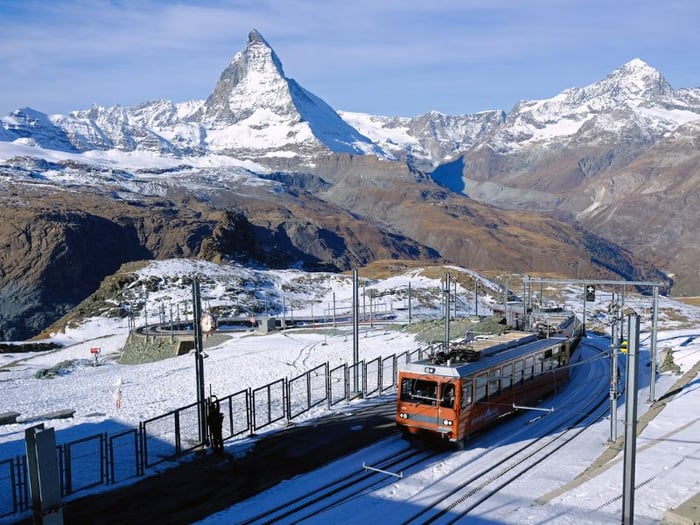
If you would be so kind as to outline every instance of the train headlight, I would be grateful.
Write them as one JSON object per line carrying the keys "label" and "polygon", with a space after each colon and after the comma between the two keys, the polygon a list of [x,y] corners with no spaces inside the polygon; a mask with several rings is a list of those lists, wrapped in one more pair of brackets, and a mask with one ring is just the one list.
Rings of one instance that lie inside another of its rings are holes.
{"label": "train headlight", "polygon": [[399,414],[399,417],[403,419],[408,419],[409,417],[410,416],[406,413],[403,413]]}
{"label": "train headlight", "polygon": [[452,426],[454,421],[445,419],[444,421],[443,419],[443,425],[448,426]]}

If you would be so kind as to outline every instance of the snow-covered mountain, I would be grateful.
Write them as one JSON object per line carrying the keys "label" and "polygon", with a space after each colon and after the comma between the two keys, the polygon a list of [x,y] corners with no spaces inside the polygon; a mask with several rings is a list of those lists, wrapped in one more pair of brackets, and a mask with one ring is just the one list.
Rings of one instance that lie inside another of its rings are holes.
{"label": "snow-covered mountain", "polygon": [[386,152],[390,152],[396,158],[406,159],[411,164],[429,169],[467,150],[488,136],[505,122],[506,114],[498,109],[471,114],[452,116],[433,111],[416,117],[392,117],[340,111],[342,118],[365,135],[369,137]]}
{"label": "snow-covered mountain", "polygon": [[[687,122],[700,118],[700,89],[673,89],[657,70],[638,59],[631,60],[602,80],[582,88],[570,88],[550,99],[520,102],[509,112],[494,110],[455,116],[432,112],[414,117],[395,117],[336,111],[321,99],[285,75],[281,60],[263,36],[254,30],[249,33],[246,48],[237,53],[222,73],[213,91],[207,99],[175,103],[165,100],[146,102],[134,107],[93,107],[63,115],[47,115],[30,108],[18,109],[0,120],[0,142],[18,142],[58,151],[81,152],[92,150],[146,151],[174,157],[224,155],[247,159],[286,158],[310,159],[320,153],[368,154],[403,160],[420,168],[430,170],[463,154],[483,154],[483,150],[499,156],[542,150],[558,152],[569,146],[590,145],[615,139],[625,147],[648,147]],[[487,173],[473,178],[482,179],[491,177]]]}
{"label": "snow-covered mountain", "polygon": [[282,64],[273,49],[256,30],[249,33],[246,49],[236,54],[221,76],[212,94],[204,101],[190,101],[176,104],[165,100],[145,103],[132,108],[119,106],[107,108],[97,106],[63,115],[46,115],[29,108],[20,109],[3,118],[0,130],[0,140],[7,141],[19,140],[28,144],[61,151],[76,152],[95,150],[148,151],[171,156],[223,154],[249,158],[273,155],[283,157],[301,155],[308,157],[323,152],[383,155],[381,149],[347,123],[324,101],[284,75]]}
{"label": "snow-covered mountain", "polygon": [[484,144],[501,153],[505,153],[533,146],[547,147],[564,143],[574,140],[599,142],[611,136],[623,137],[631,142],[648,145],[687,122],[700,118],[699,89],[674,91],[670,85],[658,71],[639,59],[634,59],[614,71],[604,79],[582,88],[570,88],[550,99],[533,101],[522,101],[510,111],[505,122]]}
{"label": "snow-covered mountain", "polygon": [[359,113],[340,112],[343,118],[386,150],[399,157],[418,158],[437,164],[452,160],[458,155],[487,149],[498,155],[506,155],[539,148],[560,151],[569,144],[582,143],[588,144],[604,142],[614,138],[624,142],[622,146],[632,144],[647,147],[686,123],[700,118],[700,88],[674,90],[658,71],[639,59],[633,59],[613,72],[604,79],[582,88],[570,88],[549,99],[519,102],[510,112],[487,111],[470,115],[452,116],[431,112],[414,118],[377,116]]}
{"label": "snow-covered mountain", "polygon": [[[440,167],[432,176],[444,186],[463,193],[476,200],[506,208],[525,210],[542,210],[579,221],[589,230],[623,246],[675,277],[679,289],[692,293],[698,290],[696,233],[700,227],[700,215],[693,213],[700,193],[700,154],[696,146],[700,139],[700,89],[673,89],[658,71],[639,59],[633,59],[603,79],[583,88],[571,88],[550,99],[520,102],[508,114],[503,124],[477,142],[454,161]],[[645,225],[645,233],[640,236],[640,225]]]}

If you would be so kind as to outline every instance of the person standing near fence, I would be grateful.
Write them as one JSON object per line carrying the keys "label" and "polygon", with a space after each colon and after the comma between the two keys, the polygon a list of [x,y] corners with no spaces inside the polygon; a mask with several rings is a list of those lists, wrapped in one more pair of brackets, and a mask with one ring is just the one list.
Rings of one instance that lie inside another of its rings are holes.
{"label": "person standing near fence", "polygon": [[222,435],[223,415],[220,410],[220,404],[218,398],[212,395],[209,400],[208,407],[207,421],[209,428],[211,445],[215,453],[223,453],[223,439]]}

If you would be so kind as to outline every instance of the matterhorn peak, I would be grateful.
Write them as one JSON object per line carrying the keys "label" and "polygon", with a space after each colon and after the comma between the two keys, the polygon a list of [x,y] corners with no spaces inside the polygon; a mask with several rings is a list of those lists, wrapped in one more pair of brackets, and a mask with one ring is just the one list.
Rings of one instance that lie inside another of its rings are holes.
{"label": "matterhorn peak", "polygon": [[[292,147],[310,150],[323,146],[335,152],[358,153],[375,152],[376,148],[369,139],[343,121],[336,111],[318,97],[307,91],[292,79],[286,78],[281,62],[270,45],[256,29],[249,33],[246,47],[243,51],[236,53],[229,65],[222,73],[214,91],[205,102],[199,114],[192,116],[212,130],[230,129],[231,133],[210,133],[210,144],[223,151],[235,146],[241,146],[240,141],[228,138],[234,134],[248,137],[244,148],[254,150],[265,149],[270,144],[279,144],[281,138]],[[235,126],[239,132],[232,133]]]}
{"label": "matterhorn peak", "polygon": [[[247,45],[243,54],[245,62],[255,68],[266,69],[271,68],[280,76],[284,77],[283,67],[281,62],[272,48],[264,38],[257,30],[253,29],[248,36]],[[238,58],[240,53],[235,56]]]}
{"label": "matterhorn peak", "polygon": [[281,62],[271,47],[258,31],[252,30],[249,34],[245,50],[237,53],[221,75],[213,93],[208,98],[203,108],[203,117],[207,120],[232,124],[248,118],[256,109],[256,105],[285,110],[288,106],[288,91]]}

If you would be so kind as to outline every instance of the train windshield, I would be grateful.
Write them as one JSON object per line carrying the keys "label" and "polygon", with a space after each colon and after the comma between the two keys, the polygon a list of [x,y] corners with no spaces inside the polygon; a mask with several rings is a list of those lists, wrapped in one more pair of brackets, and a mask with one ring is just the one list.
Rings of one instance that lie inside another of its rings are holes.
{"label": "train windshield", "polygon": [[401,385],[401,400],[407,402],[411,402],[419,404],[424,404],[435,405],[439,403],[441,407],[450,408],[454,408],[455,398],[456,393],[454,384],[450,383],[442,383],[438,392],[438,382],[429,380],[410,378],[403,378]]}
{"label": "train windshield", "polygon": [[412,378],[403,378],[401,384],[401,400],[407,402],[411,402],[419,404],[424,404],[435,405],[437,401],[438,387],[438,383],[434,381]]}

